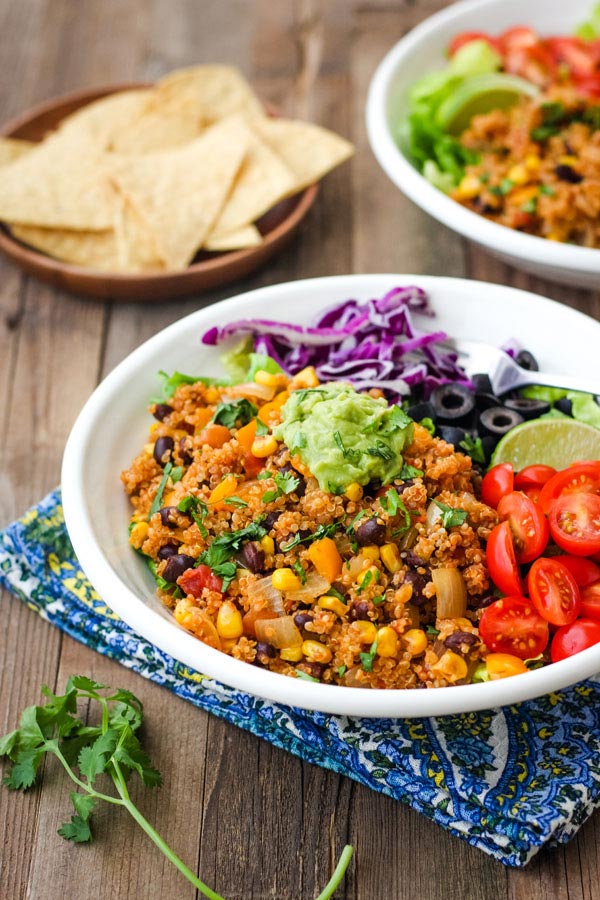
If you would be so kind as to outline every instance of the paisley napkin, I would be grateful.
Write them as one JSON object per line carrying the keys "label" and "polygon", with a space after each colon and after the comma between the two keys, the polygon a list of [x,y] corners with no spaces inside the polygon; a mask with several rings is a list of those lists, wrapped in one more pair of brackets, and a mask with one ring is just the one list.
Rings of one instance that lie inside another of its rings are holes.
{"label": "paisley napkin", "polygon": [[230,688],[182,665],[131,630],[108,607],[86,579],[77,562],[65,528],[59,491],[55,491],[0,534],[0,582],[48,621],[91,648],[116,660],[200,707],[308,761],[343,774],[411,806],[448,830],[509,866],[523,866],[543,847],[567,842],[600,802],[600,677],[542,698],[507,708],[434,719],[404,720],[339,717],[274,704]]}

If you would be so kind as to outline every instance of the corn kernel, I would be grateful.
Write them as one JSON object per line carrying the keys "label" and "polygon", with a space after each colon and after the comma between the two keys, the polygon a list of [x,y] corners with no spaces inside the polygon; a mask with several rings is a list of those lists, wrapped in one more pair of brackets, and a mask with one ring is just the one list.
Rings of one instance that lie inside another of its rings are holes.
{"label": "corn kernel", "polygon": [[376,545],[369,545],[361,548],[360,554],[366,558],[374,562],[380,558],[380,548]]}
{"label": "corn kernel", "polygon": [[527,169],[527,167],[520,163],[512,166],[509,170],[507,174],[508,179],[515,185],[523,186],[530,180],[530,175]]}
{"label": "corn kernel", "polygon": [[282,591],[291,591],[298,590],[301,586],[300,580],[291,568],[285,568],[276,569],[272,575],[272,584],[275,589]]}
{"label": "corn kernel", "polygon": [[299,661],[302,659],[303,653],[302,646],[296,646],[292,647],[284,648],[280,650],[280,658],[285,661],[293,663],[301,662]]}
{"label": "corn kernel", "polygon": [[269,535],[265,535],[260,541],[261,550],[262,549],[266,555],[270,555],[274,553],[275,547],[274,540]]}
{"label": "corn kernel", "polygon": [[242,614],[231,601],[226,601],[222,603],[217,614],[216,627],[220,638],[229,639],[236,639],[242,636],[243,632]]}
{"label": "corn kernel", "polygon": [[377,630],[377,647],[376,652],[378,656],[385,658],[390,658],[396,656],[399,643],[397,633],[389,626],[385,626]]}
{"label": "corn kernel", "polygon": [[378,583],[381,575],[380,570],[375,566],[371,565],[359,573],[356,579],[357,584],[362,585],[367,577],[368,573],[371,573],[368,583]]}
{"label": "corn kernel", "polygon": [[309,661],[324,664],[329,663],[332,658],[332,653],[330,649],[316,640],[305,640],[302,644],[302,653]]}
{"label": "corn kernel", "polygon": [[334,612],[337,616],[343,617],[347,612],[349,607],[337,598],[330,596],[324,596],[318,599],[318,607]]}
{"label": "corn kernel", "polygon": [[472,199],[480,193],[482,188],[481,183],[477,177],[470,175],[465,175],[462,179],[455,192],[456,197],[463,200]]}
{"label": "corn kernel", "polygon": [[317,387],[320,383],[314,366],[307,366],[295,375],[292,379],[290,385],[291,389],[301,389]]}
{"label": "corn kernel", "polygon": [[145,444],[143,449],[145,454],[146,455],[150,457],[154,456],[153,455],[154,449],[154,443],[148,442],[150,443]]}
{"label": "corn kernel", "polygon": [[362,499],[363,495],[363,487],[355,481],[347,486],[344,493],[347,498],[353,502],[358,502]]}
{"label": "corn kernel", "polygon": [[473,628],[473,624],[470,620],[465,617],[457,617],[452,619],[459,630],[468,632]]}
{"label": "corn kernel", "polygon": [[578,164],[578,158],[571,154],[567,154],[559,157],[559,163],[565,165],[572,167]]}
{"label": "corn kernel", "polygon": [[365,620],[358,620],[353,623],[352,628],[356,634],[358,632],[358,637],[361,643],[366,644],[372,644],[375,640],[377,636],[377,628],[373,622]]}
{"label": "corn kernel", "polygon": [[224,653],[229,653],[237,643],[237,638],[231,639],[221,639],[221,648]]}
{"label": "corn kernel", "polygon": [[254,376],[255,383],[269,387],[277,387],[280,381],[277,375],[273,373],[269,373],[268,371],[259,369]]}
{"label": "corn kernel", "polygon": [[562,242],[563,239],[559,233],[555,231],[552,231],[545,236],[549,240],[557,242]]}
{"label": "corn kernel", "polygon": [[402,565],[399,550],[396,544],[384,544],[380,549],[380,553],[381,559],[388,571],[393,574],[399,571]]}
{"label": "corn kernel", "polygon": [[149,530],[149,526],[147,522],[143,521],[136,524],[131,531],[129,538],[129,543],[136,549],[140,549],[147,536]]}
{"label": "corn kernel", "polygon": [[463,657],[451,650],[447,650],[438,661],[438,662],[431,666],[432,672],[450,682],[455,682],[466,677],[468,670],[467,664]]}
{"label": "corn kernel", "polygon": [[150,435],[152,435],[160,425],[161,423],[157,421],[150,425],[149,431]]}
{"label": "corn kernel", "polygon": [[424,653],[428,644],[428,640],[425,631],[419,628],[411,628],[402,635],[402,643],[404,647],[411,656],[418,656]]}
{"label": "corn kernel", "polygon": [[497,680],[515,675],[524,673],[528,671],[527,667],[521,659],[510,654],[500,653],[489,653],[485,661],[487,671],[491,680]]}
{"label": "corn kernel", "polygon": [[277,448],[277,441],[273,435],[265,435],[256,437],[251,446],[251,454],[259,458],[265,458],[271,455]]}
{"label": "corn kernel", "polygon": [[534,153],[526,155],[524,162],[526,167],[531,171],[535,171],[539,168],[541,164],[540,157]]}

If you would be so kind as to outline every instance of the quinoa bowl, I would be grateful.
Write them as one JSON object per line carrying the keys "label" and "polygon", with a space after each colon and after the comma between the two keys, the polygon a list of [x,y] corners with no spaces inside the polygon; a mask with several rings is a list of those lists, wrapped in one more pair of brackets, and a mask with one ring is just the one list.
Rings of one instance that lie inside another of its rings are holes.
{"label": "quinoa bowl", "polygon": [[[502,705],[535,696],[580,680],[600,669],[600,650],[594,647],[569,660],[497,682],[416,691],[399,689],[370,690],[282,677],[278,672],[253,666],[202,643],[178,625],[170,612],[155,595],[155,583],[143,561],[131,549],[126,528],[131,513],[119,482],[119,473],[130,466],[139,451],[149,424],[148,400],[156,394],[156,371],[190,370],[209,375],[221,374],[220,348],[202,347],[200,337],[209,328],[245,316],[266,315],[276,319],[281,308],[297,311],[293,320],[306,323],[325,308],[352,297],[362,301],[382,294],[398,284],[417,284],[428,292],[437,317],[434,325],[456,335],[498,343],[516,336],[510,331],[519,321],[519,338],[537,354],[542,366],[581,375],[588,368],[600,327],[584,316],[554,303],[507,288],[459,280],[392,275],[349,276],[303,281],[261,289],[197,312],[161,332],[129,356],[98,388],[78,418],[65,451],[63,471],[63,499],[67,525],[82,567],[99,593],[126,622],[148,639],[186,665],[227,684],[282,703],[334,713],[370,716],[409,716],[438,715]],[[573,338],[557,357],[553,335],[568,330]],[[540,335],[539,321],[547,322],[546,337]],[[110,432],[101,425],[110,420]]]}

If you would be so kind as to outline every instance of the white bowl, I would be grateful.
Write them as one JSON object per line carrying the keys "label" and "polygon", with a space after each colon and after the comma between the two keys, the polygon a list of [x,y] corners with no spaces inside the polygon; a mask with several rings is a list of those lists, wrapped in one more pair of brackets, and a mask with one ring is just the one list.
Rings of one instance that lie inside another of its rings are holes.
{"label": "white bowl", "polygon": [[246,316],[263,316],[308,324],[322,309],[351,297],[362,300],[381,296],[392,287],[415,283],[427,290],[438,318],[420,320],[424,330],[443,328],[451,334],[500,344],[515,336],[538,357],[541,366],[560,372],[600,377],[600,324],[558,303],[506,287],[458,279],[402,275],[348,275],[291,282],[259,289],[198,311],[160,332],[132,353],[97,387],[76,421],[66,446],[62,471],[63,503],[68,530],[82,568],[103,599],[138,633],[186,665],[244,691],[285,704],[332,713],[373,717],[438,715],[488,708],[516,702],[567,686],[600,671],[600,644],[557,664],[508,679],[482,684],[424,690],[368,690],[318,684],[283,676],[246,664],[211,648],[184,631],[154,595],[154,582],[144,563],[128,544],[129,504],[119,478],[144,443],[152,420],[147,411],[149,399],[156,391],[158,370],[191,372],[197,375],[222,373],[219,357],[223,348],[204,347],[199,340],[206,329]]}
{"label": "white bowl", "polygon": [[421,76],[444,66],[446,49],[453,36],[463,31],[481,30],[495,35],[514,25],[530,25],[542,35],[571,34],[577,25],[590,16],[591,0],[464,0],[428,18],[395,45],[383,59],[371,80],[366,109],[366,123],[371,147],[379,163],[389,177],[413,202],[451,229],[479,244],[501,259],[534,274],[571,285],[592,288],[600,287],[600,250],[559,243],[522,233],[488,220],[462,206],[429,183],[402,153],[393,136],[394,129],[407,114],[407,95],[410,88]]}

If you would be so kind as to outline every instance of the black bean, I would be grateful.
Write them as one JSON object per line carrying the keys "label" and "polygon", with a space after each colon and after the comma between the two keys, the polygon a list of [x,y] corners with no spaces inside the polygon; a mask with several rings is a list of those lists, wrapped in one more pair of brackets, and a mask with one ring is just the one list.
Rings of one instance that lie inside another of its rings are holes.
{"label": "black bean", "polygon": [[164,467],[171,457],[174,446],[174,442],[172,438],[168,436],[162,436],[157,439],[154,446],[153,456],[155,460],[159,465]]}
{"label": "black bean", "polygon": [[304,669],[309,669],[309,674],[314,678],[320,680],[322,673],[323,673],[324,665],[314,662],[303,661],[302,665]]}
{"label": "black bean", "polygon": [[522,350],[518,352],[515,360],[520,367],[530,371],[539,371],[539,365],[535,357],[527,350]]}
{"label": "black bean", "polygon": [[476,635],[469,632],[462,632],[458,631],[448,636],[444,643],[447,648],[460,653],[465,645],[469,647],[473,646],[474,644],[478,642],[478,638]]}
{"label": "black bean", "polygon": [[487,595],[475,601],[475,607],[478,609],[483,609],[489,606],[499,598],[493,595]]}
{"label": "black bean", "polygon": [[167,404],[157,404],[154,409],[153,415],[157,420],[162,421],[166,418],[173,412],[173,408]]}
{"label": "black bean", "polygon": [[417,607],[421,607],[426,603],[426,599],[423,594],[423,591],[427,583],[427,579],[422,575],[417,572],[411,571],[407,571],[404,577],[404,583],[409,583],[412,587],[412,594],[409,602],[413,604]]}
{"label": "black bean", "polygon": [[570,166],[566,164],[560,164],[555,167],[555,173],[560,180],[573,184],[578,184],[583,180],[583,176],[577,172]]}
{"label": "black bean", "polygon": [[455,424],[463,424],[468,420],[475,407],[474,393],[464,386],[457,384],[444,384],[436,387],[432,392],[430,400],[437,414],[438,421],[442,423]]}
{"label": "black bean", "polygon": [[369,618],[370,604],[366,601],[359,601],[352,606],[348,613],[348,617],[351,621],[360,620],[368,620]]}
{"label": "black bean", "polygon": [[178,550],[178,546],[173,544],[164,544],[158,551],[157,555],[160,560],[165,560],[171,558],[176,555]]}
{"label": "black bean", "polygon": [[313,621],[313,616],[308,613],[299,613],[294,616],[294,621],[295,625],[299,628],[305,628],[307,624]]}
{"label": "black bean", "polygon": [[266,642],[258,641],[256,647],[257,656],[258,655],[266,656],[272,659],[276,657],[276,652],[274,647],[270,644]]}
{"label": "black bean", "polygon": [[179,452],[183,465],[190,465],[193,460],[192,449],[192,444],[189,438],[182,437],[179,442]]}
{"label": "black bean", "polygon": [[359,524],[355,531],[356,539],[359,545],[364,546],[375,544],[380,546],[384,544],[386,539],[386,529],[384,524],[378,522],[376,518],[372,518]]}
{"label": "black bean", "polygon": [[259,573],[263,571],[265,560],[265,554],[261,547],[255,542],[246,542],[242,548],[242,559],[247,568],[253,573]]}
{"label": "black bean", "polygon": [[524,417],[514,410],[511,410],[504,407],[493,407],[482,412],[479,418],[481,430],[485,433],[499,437],[505,434],[517,425],[524,422]]}
{"label": "black bean", "polygon": [[194,566],[195,562],[194,558],[186,554],[175,554],[169,558],[162,575],[165,580],[171,583],[175,583],[180,576],[188,569]]}
{"label": "black bean", "polygon": [[416,568],[420,567],[424,565],[424,560],[412,551],[412,550],[408,550],[404,559],[407,565]]}
{"label": "black bean", "polygon": [[178,511],[176,507],[172,506],[167,506],[160,509],[160,516],[162,525],[170,528],[177,527],[178,524],[177,519],[177,515],[185,515]]}
{"label": "black bean", "polygon": [[550,410],[550,404],[546,401],[530,398],[516,397],[518,398],[509,398],[504,401],[506,408],[516,411],[527,420],[537,418],[546,413]]}
{"label": "black bean", "polygon": [[281,511],[274,511],[267,514],[265,518],[260,524],[268,531],[272,529],[274,525],[277,521],[281,514]]}

